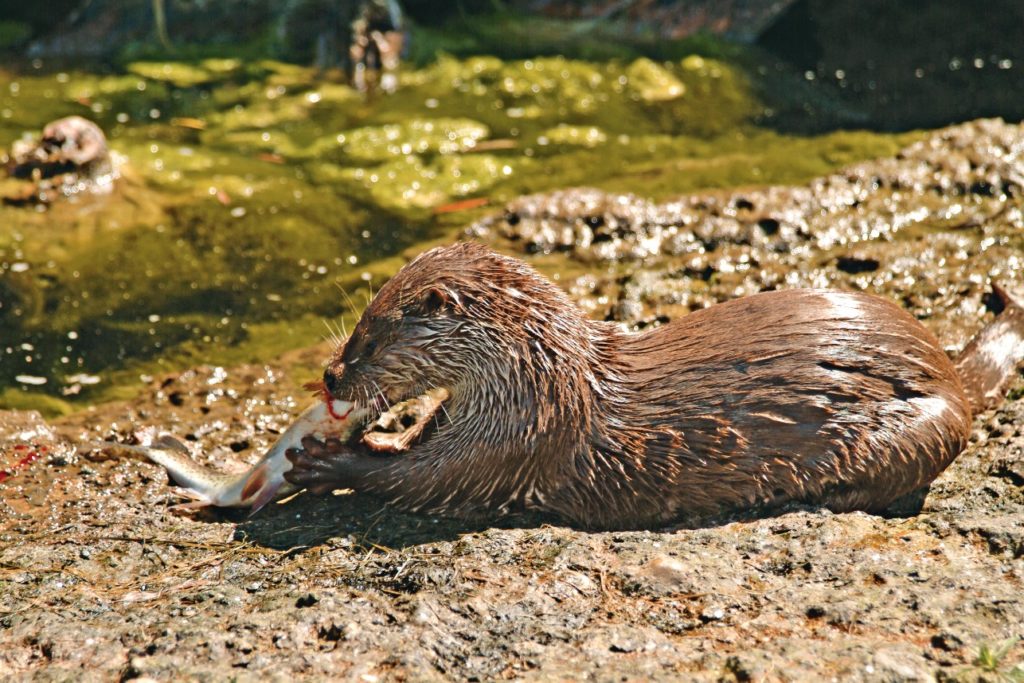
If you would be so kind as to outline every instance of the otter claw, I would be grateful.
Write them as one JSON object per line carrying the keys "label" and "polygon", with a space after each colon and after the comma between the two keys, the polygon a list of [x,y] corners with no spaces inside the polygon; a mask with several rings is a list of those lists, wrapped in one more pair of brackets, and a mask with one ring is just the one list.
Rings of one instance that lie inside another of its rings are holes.
{"label": "otter claw", "polygon": [[300,441],[303,451],[314,457],[321,457],[326,454],[325,443],[312,436],[303,436]]}
{"label": "otter claw", "polygon": [[333,439],[323,442],[311,437],[304,437],[301,441],[302,449],[293,448],[285,451],[285,456],[292,464],[292,469],[284,473],[285,479],[294,485],[305,488],[317,494],[327,493],[337,487],[336,456],[350,454],[338,439]]}

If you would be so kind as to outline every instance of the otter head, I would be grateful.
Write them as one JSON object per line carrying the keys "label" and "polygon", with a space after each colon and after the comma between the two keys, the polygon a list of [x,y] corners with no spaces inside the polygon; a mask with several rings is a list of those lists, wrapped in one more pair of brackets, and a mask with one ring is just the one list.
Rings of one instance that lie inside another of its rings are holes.
{"label": "otter head", "polygon": [[[389,404],[410,399],[433,389],[445,389],[448,397],[435,420],[435,427],[407,452],[388,463],[394,481],[381,482],[377,489],[387,488],[419,509],[430,508],[430,492],[451,492],[456,480],[466,500],[446,501],[446,509],[504,501],[519,494],[514,475],[500,483],[503,474],[526,476],[532,462],[565,462],[565,457],[544,457],[548,452],[571,453],[589,418],[589,389],[595,385],[592,325],[558,288],[520,261],[501,256],[478,244],[462,243],[426,252],[404,267],[381,289],[365,311],[346,343],[333,355],[323,377],[329,395],[380,412]],[[448,484],[436,487],[436,478],[443,478]]]}
{"label": "otter head", "polygon": [[375,296],[349,337],[330,360],[324,374],[325,387],[333,397],[366,406],[379,400],[391,403],[407,399],[432,388],[445,388],[456,403],[470,396],[498,392],[491,400],[510,400],[514,397],[502,395],[512,390],[539,390],[547,393],[574,365],[573,361],[586,352],[588,332],[585,319],[560,290],[523,263],[498,254],[476,243],[462,243],[427,251],[399,271]]}

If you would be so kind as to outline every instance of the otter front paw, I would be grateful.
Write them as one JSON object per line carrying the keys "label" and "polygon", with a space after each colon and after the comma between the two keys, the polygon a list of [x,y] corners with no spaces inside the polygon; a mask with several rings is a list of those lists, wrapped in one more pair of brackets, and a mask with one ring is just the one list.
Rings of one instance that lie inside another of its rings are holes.
{"label": "otter front paw", "polygon": [[344,462],[350,459],[356,454],[339,440],[332,438],[322,441],[307,436],[301,439],[302,449],[294,448],[286,450],[285,455],[292,464],[292,469],[284,473],[284,478],[290,483],[318,494],[327,493],[334,489],[346,487],[343,481]]}

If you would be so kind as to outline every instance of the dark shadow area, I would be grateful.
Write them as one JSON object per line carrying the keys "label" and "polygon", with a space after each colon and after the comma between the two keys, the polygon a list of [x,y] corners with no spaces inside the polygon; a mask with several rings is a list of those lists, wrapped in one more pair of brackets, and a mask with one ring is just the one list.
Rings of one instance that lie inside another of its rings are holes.
{"label": "dark shadow area", "polygon": [[898,498],[887,506],[885,510],[881,513],[881,516],[888,519],[906,518],[915,516],[921,513],[931,489],[930,484]]}
{"label": "dark shadow area", "polygon": [[759,45],[798,67],[814,68],[823,57],[823,51],[817,40],[813,39],[818,29],[817,23],[812,15],[810,5],[806,0],[798,0],[779,17],[758,39]]}
{"label": "dark shadow area", "polygon": [[998,116],[1012,121],[1024,118],[1024,42],[1020,41],[1024,24],[1024,4],[1011,0],[997,0],[981,5],[950,0],[924,1],[867,0],[863,2],[830,2],[826,0],[797,0],[760,37],[756,44],[802,72],[808,84],[864,111],[869,127],[881,130],[905,130],[921,127],[936,127],[980,117]]}
{"label": "dark shadow area", "polygon": [[[280,505],[273,505],[253,515],[243,510],[208,508],[197,513],[197,518],[211,521],[229,519],[237,524],[233,540],[245,541],[276,550],[302,552],[308,549],[333,543],[330,539],[345,539],[344,544],[367,550],[374,548],[401,551],[420,545],[457,540],[463,535],[483,532],[489,529],[537,529],[547,525],[571,528],[580,531],[589,530],[553,516],[536,513],[519,513],[506,516],[459,519],[403,513],[368,495],[351,494],[336,496],[301,495]],[[719,528],[734,523],[748,523],[798,512],[813,514],[833,514],[821,506],[792,501],[780,506],[754,508],[715,515],[694,516],[655,528],[596,530],[590,531],[663,532]],[[921,513],[929,488],[925,487],[899,498],[878,515],[887,519],[912,517]]]}
{"label": "dark shadow area", "polygon": [[237,523],[234,540],[246,541],[277,550],[301,549],[323,545],[333,538],[348,538],[354,546],[368,549],[376,547],[398,550],[429,543],[456,540],[462,535],[491,529],[536,528],[546,524],[564,525],[555,518],[537,514],[519,514],[498,518],[481,518],[466,520],[402,513],[367,495],[352,494],[336,496],[302,495],[281,505],[273,505],[251,516],[240,510],[211,509],[200,513],[202,517],[229,519]]}

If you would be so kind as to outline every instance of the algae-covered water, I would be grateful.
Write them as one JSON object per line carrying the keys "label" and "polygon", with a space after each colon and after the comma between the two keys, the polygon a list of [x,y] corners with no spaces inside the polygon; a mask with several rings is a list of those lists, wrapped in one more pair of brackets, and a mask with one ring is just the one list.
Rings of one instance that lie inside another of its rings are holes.
{"label": "algae-covered water", "polygon": [[[753,87],[742,68],[695,54],[678,61],[584,62],[557,57],[508,62],[493,58],[441,58],[431,65],[402,72],[397,93],[364,96],[307,68],[278,62],[213,59],[192,63],[136,62],[112,72],[56,71],[39,62],[19,71],[0,71],[0,147],[39,130],[50,120],[73,113],[93,119],[107,132],[121,175],[112,194],[81,195],[46,206],[0,205],[0,407],[68,412],[85,403],[133,395],[154,373],[196,365],[261,361],[322,340],[332,327],[348,326],[372,290],[400,266],[406,254],[456,237],[466,223],[524,193],[584,185],[660,199],[696,189],[801,182],[855,161],[894,153],[910,137],[847,131],[812,137],[784,135],[758,125],[772,107],[771,97]],[[15,196],[25,181],[0,180],[0,195]]]}

